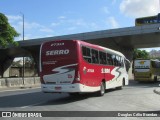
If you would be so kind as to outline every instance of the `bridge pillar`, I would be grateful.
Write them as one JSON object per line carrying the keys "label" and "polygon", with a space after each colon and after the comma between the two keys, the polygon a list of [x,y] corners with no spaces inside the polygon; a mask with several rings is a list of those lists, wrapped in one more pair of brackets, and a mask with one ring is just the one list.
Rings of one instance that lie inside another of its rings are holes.
{"label": "bridge pillar", "polygon": [[14,59],[14,57],[12,57],[6,56],[5,59],[1,60],[0,61],[0,77],[9,77],[9,69]]}
{"label": "bridge pillar", "polygon": [[28,49],[28,50],[33,58],[35,63],[35,75],[38,75],[39,77],[39,56],[40,46],[37,46],[33,49]]}
{"label": "bridge pillar", "polygon": [[133,76],[132,70],[133,56],[134,49],[129,49],[125,48],[120,50],[119,51],[124,54],[126,58],[130,61],[130,66],[128,70],[129,79],[134,79]]}
{"label": "bridge pillar", "polygon": [[119,50],[117,50],[124,54],[127,59],[131,62],[133,59],[133,55],[134,49],[122,48]]}

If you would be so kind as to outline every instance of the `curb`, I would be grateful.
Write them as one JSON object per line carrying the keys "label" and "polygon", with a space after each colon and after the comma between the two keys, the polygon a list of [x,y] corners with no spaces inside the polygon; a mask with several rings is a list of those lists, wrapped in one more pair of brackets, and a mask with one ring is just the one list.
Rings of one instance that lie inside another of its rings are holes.
{"label": "curb", "polygon": [[18,91],[22,90],[35,89],[40,88],[40,86],[33,86],[29,87],[10,87],[6,88],[8,87],[2,88],[0,88],[0,94],[1,92],[14,91]]}
{"label": "curb", "polygon": [[154,89],[153,92],[160,95],[160,89],[158,90],[159,89]]}

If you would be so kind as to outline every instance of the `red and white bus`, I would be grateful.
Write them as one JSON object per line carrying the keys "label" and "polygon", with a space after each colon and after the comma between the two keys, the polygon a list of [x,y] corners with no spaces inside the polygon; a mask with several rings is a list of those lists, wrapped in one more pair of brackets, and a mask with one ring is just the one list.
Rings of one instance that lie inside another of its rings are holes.
{"label": "red and white bus", "polygon": [[46,42],[41,45],[40,54],[40,69],[41,87],[43,92],[47,92],[56,93],[66,92],[71,94],[85,92],[94,92],[98,91],[99,95],[104,95],[105,91],[105,89],[114,88],[120,88],[124,85],[128,85],[128,74],[127,72],[125,63],[127,60],[123,54],[117,51],[116,51],[96,45],[95,45],[85,42],[78,40],[55,40],[57,41],[52,41]]}

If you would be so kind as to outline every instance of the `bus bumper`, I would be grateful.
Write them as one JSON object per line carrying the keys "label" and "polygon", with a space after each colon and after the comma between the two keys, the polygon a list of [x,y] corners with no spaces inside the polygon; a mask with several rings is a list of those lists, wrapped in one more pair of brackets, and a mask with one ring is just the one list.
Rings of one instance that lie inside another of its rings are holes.
{"label": "bus bumper", "polygon": [[64,92],[68,93],[81,92],[92,92],[99,91],[100,90],[100,86],[96,87],[92,87],[83,85],[79,83],[75,83],[77,84],[73,84],[59,85],[45,84],[41,84],[41,90],[46,93],[60,93]]}
{"label": "bus bumper", "polygon": [[135,77],[134,80],[139,81],[145,81],[143,82],[147,81],[145,82],[149,81],[153,81],[154,80],[150,77],[146,78],[148,77],[145,78]]}

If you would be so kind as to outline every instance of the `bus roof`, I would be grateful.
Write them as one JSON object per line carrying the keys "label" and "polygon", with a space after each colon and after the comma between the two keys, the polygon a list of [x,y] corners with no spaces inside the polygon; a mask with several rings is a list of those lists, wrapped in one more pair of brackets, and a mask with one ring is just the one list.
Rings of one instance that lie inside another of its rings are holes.
{"label": "bus roof", "polygon": [[114,49],[111,49],[104,47],[94,44],[85,42],[80,40],[76,40],[79,41],[81,43],[88,45],[92,47],[99,48],[106,51],[110,53],[114,53],[121,56],[125,57],[121,52],[113,50]]}
{"label": "bus roof", "polygon": [[160,61],[160,60],[156,59],[144,58],[145,59],[141,58],[138,58],[134,60],[147,60],[156,61]]}

